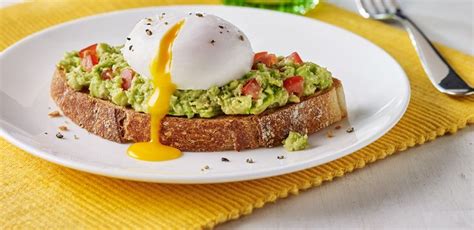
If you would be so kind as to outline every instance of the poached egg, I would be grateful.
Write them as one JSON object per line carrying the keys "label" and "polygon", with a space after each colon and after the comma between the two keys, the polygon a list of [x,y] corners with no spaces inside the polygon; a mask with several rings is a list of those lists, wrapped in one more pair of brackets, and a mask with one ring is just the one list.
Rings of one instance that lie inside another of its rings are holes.
{"label": "poached egg", "polygon": [[176,89],[207,89],[212,86],[220,86],[230,81],[241,77],[250,70],[253,62],[253,53],[250,43],[245,35],[235,26],[216,16],[199,13],[179,14],[169,14],[163,13],[155,17],[142,20],[137,24],[130,34],[122,51],[124,57],[133,70],[145,77],[150,77],[154,86],[154,91],[148,102],[150,118],[150,141],[132,144],[127,151],[129,155],[140,160],[157,161],[171,160],[180,157],[182,153],[179,149],[161,144],[160,137],[161,121],[168,113],[170,99]]}
{"label": "poached egg", "polygon": [[160,42],[168,30],[178,22],[185,21],[171,49],[172,55],[171,71],[172,79],[178,89],[207,89],[213,86],[221,86],[232,80],[240,78],[251,69],[254,54],[247,36],[234,25],[214,15],[201,13],[173,13],[167,12],[152,17],[146,18],[138,22],[128,37],[122,52],[125,59],[134,71],[145,77],[152,77],[149,66],[160,48]]}

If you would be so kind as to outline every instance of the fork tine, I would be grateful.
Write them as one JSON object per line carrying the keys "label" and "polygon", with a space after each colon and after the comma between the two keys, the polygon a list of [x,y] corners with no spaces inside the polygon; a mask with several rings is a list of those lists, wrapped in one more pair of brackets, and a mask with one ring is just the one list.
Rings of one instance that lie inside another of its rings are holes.
{"label": "fork tine", "polygon": [[[384,12],[387,13],[387,14],[392,12],[392,7],[389,6],[385,0],[380,0],[381,2],[382,7],[384,8]],[[390,1],[392,0],[387,0]]]}
{"label": "fork tine", "polygon": [[389,0],[390,4],[392,7],[393,8],[396,10],[394,11],[398,13],[401,12],[400,7],[400,6],[397,1],[398,0]]}
{"label": "fork tine", "polygon": [[390,3],[393,8],[395,8],[396,11],[400,11],[400,7],[397,1],[395,0],[389,0]]}
{"label": "fork tine", "polygon": [[371,14],[370,14],[367,6],[364,0],[356,0],[356,4],[359,12],[362,16],[366,18],[370,18],[371,16]]}
{"label": "fork tine", "polygon": [[397,11],[393,13],[392,8],[391,8],[382,0],[355,0],[359,13],[365,18],[370,18],[378,20],[391,20]]}
{"label": "fork tine", "polygon": [[[372,7],[375,12],[375,13],[379,14],[385,12],[385,8],[383,5],[381,10],[380,5],[381,4],[376,3],[381,1],[371,0],[370,0]],[[384,1],[382,0],[381,0],[382,2]]]}

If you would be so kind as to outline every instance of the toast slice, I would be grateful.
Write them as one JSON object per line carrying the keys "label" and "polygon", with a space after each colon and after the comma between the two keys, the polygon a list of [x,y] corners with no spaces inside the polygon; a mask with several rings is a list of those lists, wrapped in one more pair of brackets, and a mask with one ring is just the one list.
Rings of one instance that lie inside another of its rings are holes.
{"label": "toast slice", "polygon": [[[308,97],[302,98],[301,103],[291,104],[279,108],[269,109],[258,115],[224,115],[213,118],[190,118],[167,116],[162,120],[160,138],[162,143],[175,147],[183,151],[215,151],[252,149],[262,147],[271,147],[281,145],[282,141],[287,137],[290,131],[294,131],[311,134],[347,117],[347,112],[342,84],[339,79],[334,79],[333,85],[328,89],[316,93]],[[150,137],[150,115],[138,112],[131,109],[118,106],[110,102],[92,97],[86,92],[79,92],[72,89],[67,84],[64,72],[58,68],[54,74],[51,85],[51,96],[63,113],[75,123],[92,133],[109,140],[120,143],[148,141]]]}

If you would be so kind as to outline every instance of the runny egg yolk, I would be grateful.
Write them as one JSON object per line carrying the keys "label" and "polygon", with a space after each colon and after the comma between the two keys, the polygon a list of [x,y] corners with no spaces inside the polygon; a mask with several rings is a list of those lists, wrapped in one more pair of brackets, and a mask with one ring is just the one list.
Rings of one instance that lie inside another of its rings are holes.
{"label": "runny egg yolk", "polygon": [[170,28],[161,39],[158,53],[150,65],[150,70],[154,87],[154,91],[148,102],[149,109],[149,113],[151,117],[151,127],[150,132],[151,140],[148,142],[143,142],[132,144],[127,151],[128,155],[137,159],[148,161],[162,161],[174,159],[180,157],[182,154],[180,150],[172,147],[161,144],[159,138],[161,126],[161,120],[167,115],[169,108],[169,102],[172,95],[176,89],[176,85],[172,82],[171,75],[172,45],[184,23],[184,20],[177,23]]}

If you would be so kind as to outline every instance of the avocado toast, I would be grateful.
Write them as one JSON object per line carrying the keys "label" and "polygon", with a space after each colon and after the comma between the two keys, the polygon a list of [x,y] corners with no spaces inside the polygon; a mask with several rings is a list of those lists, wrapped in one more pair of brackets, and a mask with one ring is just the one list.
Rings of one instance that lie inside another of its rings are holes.
{"label": "avocado toast", "polygon": [[[172,97],[168,114],[161,122],[160,141],[164,144],[172,146],[184,151],[206,151],[237,150],[278,146],[287,137],[290,131],[311,134],[344,118],[347,114],[342,85],[340,81],[332,77],[329,71],[313,63],[301,61],[298,55],[294,53],[288,57],[279,57],[265,52],[256,54],[253,69],[240,79],[232,81],[225,85],[212,87],[207,90],[177,90]],[[51,84],[51,93],[52,97],[64,114],[77,124],[90,132],[112,141],[123,143],[147,141],[150,139],[150,120],[146,103],[152,89],[147,79],[132,71],[120,52],[120,47],[115,47],[104,44],[99,44],[94,47],[98,59],[93,67],[86,69],[81,61],[81,52],[70,52],[58,65]]]}

